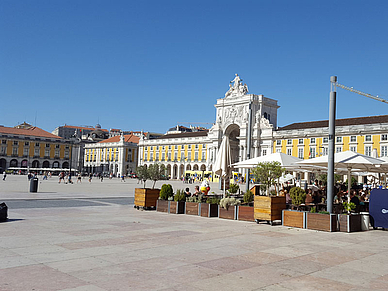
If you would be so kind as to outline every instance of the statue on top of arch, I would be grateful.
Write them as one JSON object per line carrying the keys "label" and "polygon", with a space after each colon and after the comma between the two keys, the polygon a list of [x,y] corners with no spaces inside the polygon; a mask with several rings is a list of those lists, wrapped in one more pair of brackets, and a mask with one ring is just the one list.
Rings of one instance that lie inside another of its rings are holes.
{"label": "statue on top of arch", "polygon": [[[225,97],[234,96],[240,96],[244,95],[248,93],[248,89],[247,84],[243,84],[241,79],[238,74],[235,74],[235,78],[231,81],[230,80],[229,89],[225,94]],[[233,82],[233,86],[232,84]]]}

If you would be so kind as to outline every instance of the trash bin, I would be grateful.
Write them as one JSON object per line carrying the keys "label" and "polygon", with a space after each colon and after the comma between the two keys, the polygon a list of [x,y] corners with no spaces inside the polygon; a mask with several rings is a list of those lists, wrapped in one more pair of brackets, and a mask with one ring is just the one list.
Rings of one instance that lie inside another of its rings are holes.
{"label": "trash bin", "polygon": [[36,177],[34,177],[30,179],[30,192],[37,192],[38,188],[38,178]]}
{"label": "trash bin", "polygon": [[8,208],[7,206],[4,202],[0,204],[0,221],[6,221],[8,216]]}
{"label": "trash bin", "polygon": [[361,218],[361,230],[364,231],[369,230],[370,221],[369,212],[360,212]]}

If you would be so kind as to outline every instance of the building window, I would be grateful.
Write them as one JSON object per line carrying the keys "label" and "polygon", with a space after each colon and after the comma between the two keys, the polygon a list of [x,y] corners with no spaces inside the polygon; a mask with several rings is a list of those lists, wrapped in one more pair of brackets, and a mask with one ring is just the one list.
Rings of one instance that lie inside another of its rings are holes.
{"label": "building window", "polygon": [[169,145],[168,149],[171,149],[171,145]]}
{"label": "building window", "polygon": [[40,146],[40,143],[35,143],[35,146],[38,147]]}
{"label": "building window", "polygon": [[356,146],[351,146],[350,149],[350,151],[354,152],[358,151],[356,149]]}
{"label": "building window", "polygon": [[29,146],[29,142],[25,142],[25,146]]}
{"label": "building window", "polygon": [[188,149],[191,149],[191,144],[189,144],[188,147]]}
{"label": "building window", "polygon": [[298,158],[303,159],[304,157],[303,152],[303,148],[299,148],[298,151]]}
{"label": "building window", "polygon": [[178,153],[176,152],[174,152],[174,161],[177,161]]}
{"label": "building window", "polygon": [[303,144],[303,139],[299,139],[298,142],[298,144]]}
{"label": "building window", "polygon": [[323,139],[323,143],[328,143],[328,137],[324,137]]}
{"label": "building window", "polygon": [[311,138],[311,143],[314,144],[316,143],[316,139],[315,138]]}
{"label": "building window", "polygon": [[388,135],[386,134],[382,134],[381,137],[382,142],[383,141],[387,141],[388,139]]}
{"label": "building window", "polygon": [[342,143],[342,137],[337,137],[336,140],[337,143]]}
{"label": "building window", "polygon": [[[69,158],[69,151],[66,150],[64,153],[64,158]],[[94,156],[94,162],[96,160],[96,156]],[[56,154],[58,157],[59,155],[59,150],[57,155],[57,151]]]}
{"label": "building window", "polygon": [[6,140],[2,140],[2,144],[6,144],[8,142]]}
{"label": "building window", "polygon": [[205,161],[206,159],[206,152],[203,151],[202,154],[202,161]]}
{"label": "building window", "polygon": [[351,142],[356,142],[356,136],[351,136],[350,139]]}
{"label": "building window", "polygon": [[293,149],[289,148],[287,150],[287,155],[292,155],[292,150]]}
{"label": "building window", "polygon": [[188,152],[188,157],[187,159],[190,163],[191,159],[191,152]]}
{"label": "building window", "polygon": [[262,152],[262,156],[268,155],[267,154],[267,150],[265,149],[264,148]]}
{"label": "building window", "polygon": [[40,149],[39,148],[35,148],[34,151],[34,155],[35,157],[39,157],[40,153]]}
{"label": "building window", "polygon": [[168,161],[171,161],[171,152],[169,152],[168,155]]}
{"label": "building window", "polygon": [[277,153],[281,153],[281,149],[279,148],[277,149],[276,150]]}
{"label": "building window", "polygon": [[328,147],[324,147],[323,150],[323,151],[322,155],[327,156],[328,154]]}
{"label": "building window", "polygon": [[45,157],[49,157],[50,155],[50,151],[51,150],[47,149],[45,151]]}
{"label": "building window", "polygon": [[153,161],[153,153],[151,153],[150,156],[150,161]]}
{"label": "building window", "polygon": [[387,146],[381,146],[381,157],[386,157],[387,155]]}
{"label": "building window", "polygon": [[342,152],[342,147],[336,147],[336,153],[338,153]]}
{"label": "building window", "polygon": [[50,147],[50,144],[46,144],[45,147],[48,148]]}
{"label": "building window", "polygon": [[146,161],[148,160],[148,156],[147,153],[145,153],[144,158],[145,162]]}
{"label": "building window", "polygon": [[183,161],[184,161],[184,152],[181,152],[181,156],[180,160]]}
{"label": "building window", "polygon": [[162,156],[162,161],[165,161],[165,153],[163,151]]}
{"label": "building window", "polygon": [[195,158],[194,156],[195,161],[198,161],[198,152],[195,152]]}
{"label": "building window", "polygon": [[28,156],[29,154],[29,148],[24,148],[23,150],[23,154],[24,156]]}
{"label": "building window", "polygon": [[371,156],[372,150],[371,151],[372,147],[370,146],[366,146],[365,149],[365,155],[370,156]]}
{"label": "building window", "polygon": [[56,149],[59,149],[60,147],[59,143],[58,145],[57,143],[55,146]]}
{"label": "building window", "polygon": [[276,143],[277,146],[281,146],[281,140],[277,140]]}
{"label": "building window", "polygon": [[2,155],[6,154],[6,147],[2,146],[4,147],[1,147],[1,152],[0,152]]}
{"label": "building window", "polygon": [[156,161],[159,161],[159,153],[156,153]]}
{"label": "building window", "polygon": [[316,156],[316,150],[313,146],[312,148],[310,148],[309,158],[315,158]]}
{"label": "building window", "polygon": [[371,141],[371,135],[366,135],[365,137],[365,141],[368,141],[366,142]]}
{"label": "building window", "polygon": [[18,145],[18,141],[13,141],[13,145]]}
{"label": "building window", "polygon": [[197,143],[195,146],[195,149],[198,149],[199,147],[199,145]]}
{"label": "building window", "polygon": [[292,139],[288,139],[287,141],[287,145],[292,145]]}

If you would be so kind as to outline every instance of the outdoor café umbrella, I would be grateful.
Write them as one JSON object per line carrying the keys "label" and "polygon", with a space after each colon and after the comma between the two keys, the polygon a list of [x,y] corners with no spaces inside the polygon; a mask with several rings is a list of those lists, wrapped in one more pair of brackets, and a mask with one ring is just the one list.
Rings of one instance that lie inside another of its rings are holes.
{"label": "outdoor caf\u00e9 umbrella", "polygon": [[[383,164],[383,160],[364,155],[351,151],[347,151],[343,152],[335,153],[334,158],[334,169],[347,169],[348,179],[348,197],[350,197],[351,179],[351,171],[355,169],[355,170],[371,172],[381,172],[380,166]],[[328,155],[310,159],[304,160],[296,164],[304,165],[328,166]]]}
{"label": "outdoor caf\u00e9 umbrella", "polygon": [[256,167],[258,163],[267,162],[272,162],[276,161],[280,163],[281,166],[286,168],[290,168],[296,165],[295,163],[301,161],[303,161],[302,160],[296,157],[282,153],[281,152],[279,153],[274,153],[267,155],[261,156],[246,160],[233,164],[234,167],[239,168],[251,168]]}
{"label": "outdoor caf\u00e9 umbrella", "polygon": [[229,138],[228,136],[224,136],[218,151],[215,162],[214,166],[214,170],[215,174],[219,175],[223,180],[224,178],[224,197],[225,195],[225,181],[229,175],[230,174],[231,158],[231,153],[230,149]]}

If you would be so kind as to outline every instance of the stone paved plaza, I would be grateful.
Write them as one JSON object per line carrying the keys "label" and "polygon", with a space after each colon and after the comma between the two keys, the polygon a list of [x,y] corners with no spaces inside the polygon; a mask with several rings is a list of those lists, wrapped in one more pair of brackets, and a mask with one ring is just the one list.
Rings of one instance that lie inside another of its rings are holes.
{"label": "stone paved plaza", "polygon": [[[38,194],[28,193],[28,184],[25,176],[8,176],[6,182],[0,181],[0,202],[12,199],[62,199],[85,198],[91,201],[95,198],[98,206],[26,208],[9,209],[9,222],[0,223],[0,250],[2,257],[0,261],[0,290],[75,290],[79,291],[126,290],[368,290],[387,290],[388,278],[388,255],[387,232],[379,230],[356,233],[329,233],[245,222],[135,210],[133,206],[101,201],[102,197],[133,197],[133,189],[138,186],[136,180],[127,181],[125,185],[118,180],[107,180],[101,183],[95,180],[90,184],[84,179],[82,185],[59,185],[56,179],[41,182]],[[174,189],[186,187],[180,182],[172,182]]]}

